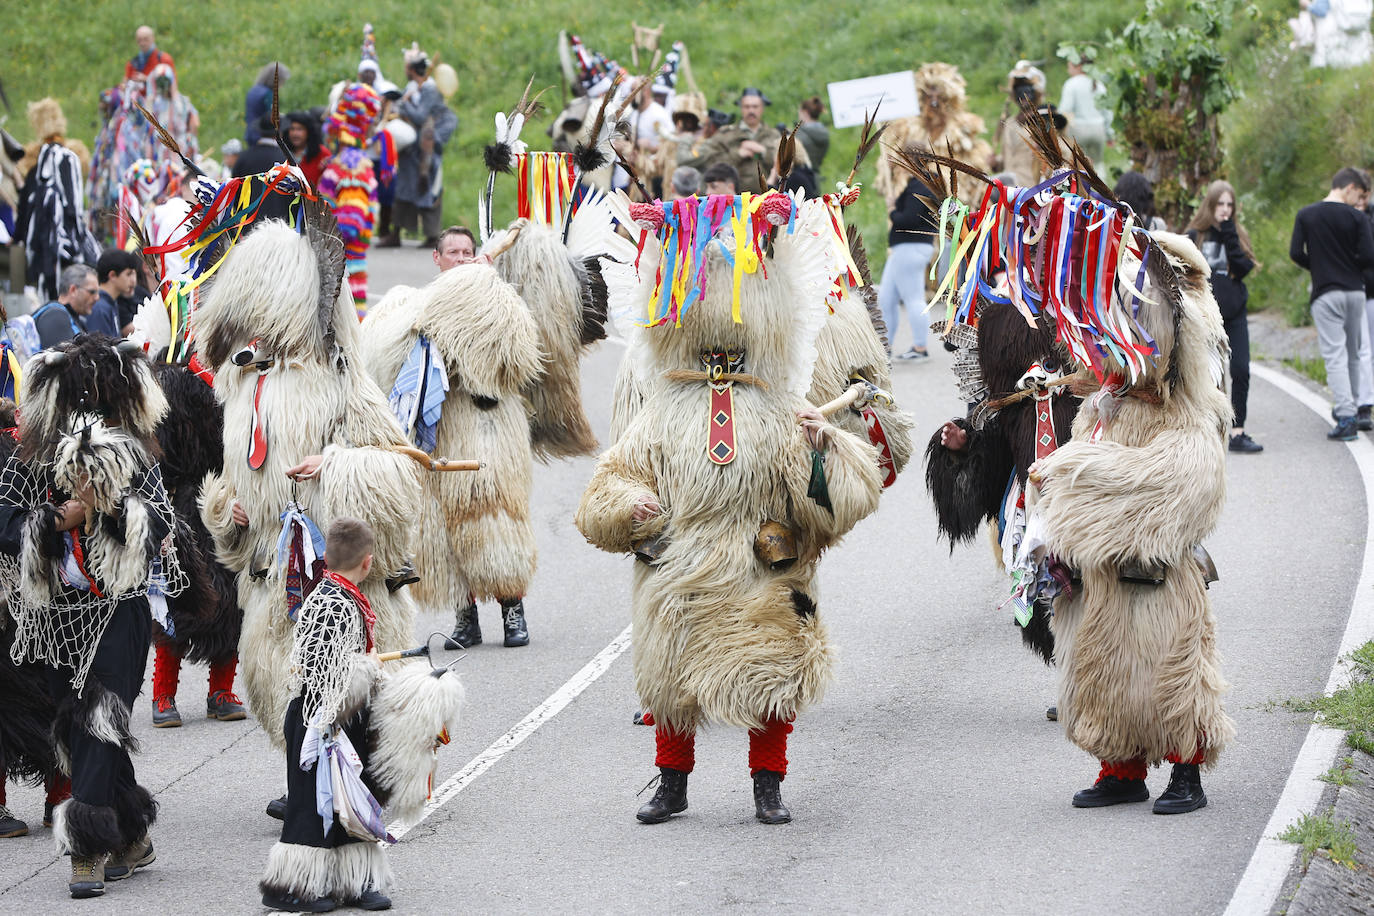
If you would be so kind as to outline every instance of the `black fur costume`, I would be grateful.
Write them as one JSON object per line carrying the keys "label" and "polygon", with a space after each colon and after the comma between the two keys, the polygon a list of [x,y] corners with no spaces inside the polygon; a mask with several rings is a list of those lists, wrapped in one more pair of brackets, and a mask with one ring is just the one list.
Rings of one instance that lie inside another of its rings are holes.
{"label": "black fur costume", "polygon": [[[972,542],[985,522],[996,523],[1013,471],[1024,490],[1028,469],[1035,459],[1036,422],[1033,399],[1028,398],[1001,409],[978,430],[966,419],[954,420],[969,436],[965,449],[955,452],[943,446],[938,429],[927,446],[926,482],[937,511],[939,528],[950,539],[951,551],[956,541]],[[991,306],[979,299],[977,316],[978,354],[984,382],[991,399],[1015,393],[1018,382],[1034,362],[1050,368],[1064,365],[1051,333],[1042,325],[1032,328],[1016,308]],[[1024,642],[1048,663],[1053,659],[1054,641],[1049,625],[1048,609],[1036,604],[1030,622],[1021,631]],[[1068,441],[1080,401],[1062,388],[1053,396],[1052,416],[1059,445]]]}
{"label": "black fur costume", "polygon": [[[154,372],[168,402],[168,413],[156,431],[163,454],[161,462],[164,483],[176,514],[179,556],[190,585],[179,597],[167,599],[174,632],[170,639],[180,658],[215,665],[235,660],[243,613],[237,602],[237,588],[234,575],[216,560],[210,535],[201,519],[198,503],[202,481],[208,473],[221,471],[223,458],[223,415],[211,386],[183,366],[165,363],[161,354],[153,360]],[[170,638],[159,631],[156,639]]]}

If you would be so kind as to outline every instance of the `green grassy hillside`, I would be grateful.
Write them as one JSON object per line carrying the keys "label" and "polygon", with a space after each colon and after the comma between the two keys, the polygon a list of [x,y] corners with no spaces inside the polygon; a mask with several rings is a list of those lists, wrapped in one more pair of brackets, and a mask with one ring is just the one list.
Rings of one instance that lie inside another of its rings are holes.
{"label": "green grassy hillside", "polygon": [[[23,103],[50,93],[63,103],[73,136],[94,140],[98,91],[115,83],[134,48],[131,32],[144,22],[158,29],[159,47],[175,56],[181,87],[202,112],[201,145],[209,149],[242,132],[243,97],[261,65],[278,57],[293,71],[281,94],[284,110],[324,103],[329,85],[355,71],[364,20],[374,23],[383,72],[394,81],[402,77],[401,48],[414,40],[455,67],[462,83],[453,103],[460,117],[460,129],[445,155],[446,221],[476,221],[476,197],[482,184],[481,147],[489,140],[493,113],[513,104],[531,73],[558,104],[557,32],[579,33],[590,46],[628,63],[632,21],[664,25],[663,42],[681,39],[689,46],[695,77],[713,106],[728,109],[742,85],[763,86],[775,102],[769,120],[791,121],[800,98],[825,93],[826,82],[910,68],[934,59],[959,65],[968,82],[971,106],[993,126],[1002,111],[1004,75],[1018,57],[1042,60],[1055,98],[1065,73],[1053,53],[1060,41],[1098,41],[1143,9],[1143,2],[1085,3],[1070,0],[966,0],[961,5],[878,0],[856,5],[786,0],[681,0],[603,4],[557,0],[451,4],[425,0],[375,0],[364,6],[333,1],[287,4],[252,0],[191,6],[170,0],[144,0],[136,17],[125,3],[50,0],[41,13],[6,24],[3,82],[15,109],[9,127],[27,140]],[[1261,49],[1284,43],[1282,20],[1291,5],[1283,0],[1261,0],[1262,16],[1240,21],[1224,39],[1248,97],[1227,119],[1237,184],[1274,281],[1256,278],[1268,295],[1293,297],[1298,279],[1280,264],[1295,203],[1314,196],[1340,156],[1366,156],[1370,108],[1354,104],[1359,92],[1356,74],[1314,74],[1294,65],[1263,71]],[[854,211],[880,262],[885,221],[880,200],[869,194]],[[825,175],[847,172],[859,131],[835,131]],[[538,149],[547,118],[526,128],[525,137]],[[1109,171],[1120,168],[1124,156],[1110,153]],[[498,204],[513,207],[513,193],[498,193]]]}

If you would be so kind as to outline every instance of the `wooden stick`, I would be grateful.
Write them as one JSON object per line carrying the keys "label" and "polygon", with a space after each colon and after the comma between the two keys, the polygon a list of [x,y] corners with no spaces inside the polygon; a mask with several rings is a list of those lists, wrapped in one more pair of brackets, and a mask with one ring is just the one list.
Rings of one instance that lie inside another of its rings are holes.
{"label": "wooden stick", "polygon": [[867,385],[856,382],[837,398],[819,407],[819,412],[823,415],[828,417],[855,404],[867,389]]}
{"label": "wooden stick", "polygon": [[474,459],[451,459],[431,456],[420,449],[408,446],[393,446],[392,450],[411,458],[430,471],[476,471],[484,467],[484,463]]}

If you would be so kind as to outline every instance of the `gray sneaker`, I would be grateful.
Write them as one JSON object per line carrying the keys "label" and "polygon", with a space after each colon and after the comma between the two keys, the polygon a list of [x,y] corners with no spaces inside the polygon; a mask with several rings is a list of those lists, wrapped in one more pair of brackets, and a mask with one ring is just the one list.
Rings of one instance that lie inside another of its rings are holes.
{"label": "gray sneaker", "polygon": [[246,712],[239,698],[230,691],[219,691],[207,698],[207,718],[223,721],[238,721],[246,718]]}
{"label": "gray sneaker", "polygon": [[895,358],[901,360],[918,360],[928,358],[929,354],[927,350],[919,350],[913,347],[907,351],[896,356]]}
{"label": "gray sneaker", "polygon": [[152,721],[155,728],[170,728],[181,727],[182,720],[176,707],[174,697],[154,697],[152,701]]}

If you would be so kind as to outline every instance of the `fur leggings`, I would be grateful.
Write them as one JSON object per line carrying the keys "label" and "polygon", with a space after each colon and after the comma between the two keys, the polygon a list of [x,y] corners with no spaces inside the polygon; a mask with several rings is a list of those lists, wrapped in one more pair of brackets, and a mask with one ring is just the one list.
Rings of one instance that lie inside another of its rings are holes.
{"label": "fur leggings", "polygon": [[[790,721],[772,719],[766,722],[763,729],[749,730],[749,765],[751,776],[762,770],[769,770],[785,776],[787,771],[786,751],[788,736],[794,729]],[[655,730],[657,752],[655,762],[656,766],[690,773],[695,767],[695,732],[674,732],[661,724]]]}
{"label": "fur leggings", "polygon": [[142,687],[152,623],[146,598],[138,597],[119,602],[99,644],[84,687],[79,695],[71,687],[71,671],[54,669],[49,671],[50,687],[58,705],[53,734],[60,765],[71,777],[71,797],[54,811],[54,834],[60,851],[86,857],[118,853],[141,841],[156,818],[156,803],[147,790],[138,784],[130,754],[138,746],[130,731],[130,710]]}

